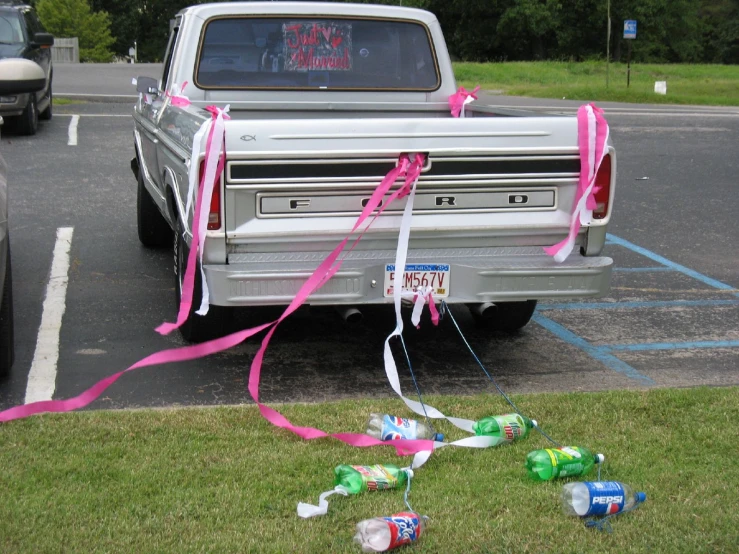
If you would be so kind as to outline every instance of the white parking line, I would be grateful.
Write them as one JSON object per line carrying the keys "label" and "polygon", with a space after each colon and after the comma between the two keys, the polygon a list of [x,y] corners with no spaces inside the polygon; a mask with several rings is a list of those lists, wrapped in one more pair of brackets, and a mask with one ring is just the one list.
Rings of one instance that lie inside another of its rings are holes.
{"label": "white parking line", "polygon": [[79,115],[72,115],[68,130],[68,145],[73,146],[77,145],[77,129],[80,117]]}
{"label": "white parking line", "polygon": [[57,236],[53,254],[50,276],[43,305],[41,322],[37,338],[36,349],[29,373],[25,397],[25,404],[38,401],[50,400],[54,394],[59,352],[59,341],[62,319],[66,306],[66,293],[68,281],[68,271],[70,263],[70,253],[73,231],[73,227],[62,227],[57,230]]}

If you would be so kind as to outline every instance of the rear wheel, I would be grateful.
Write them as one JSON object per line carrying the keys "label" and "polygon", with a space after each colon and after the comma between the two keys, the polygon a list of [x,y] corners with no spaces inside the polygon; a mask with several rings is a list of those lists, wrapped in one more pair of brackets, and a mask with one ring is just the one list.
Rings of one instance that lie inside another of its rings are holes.
{"label": "rear wheel", "polygon": [[143,179],[143,169],[139,166],[138,175],[137,200],[137,228],[140,241],[144,246],[155,248],[169,246],[172,241],[172,231],[168,223],[162,215],[145,186]]}
{"label": "rear wheel", "polygon": [[30,136],[36,134],[38,127],[39,115],[37,107],[36,98],[34,93],[29,95],[29,100],[23,113],[19,117],[17,121],[17,129],[20,134]]}
{"label": "rear wheel", "polygon": [[6,266],[6,272],[2,294],[2,298],[0,308],[0,376],[4,376],[8,374],[14,361],[14,328],[13,313],[12,290],[12,276],[9,243],[8,245],[7,259]]}
{"label": "rear wheel", "polygon": [[508,302],[495,303],[495,305],[484,312],[484,315],[477,315],[474,309],[472,312],[479,326],[488,329],[496,331],[514,332],[519,330],[528,324],[534,313],[537,304],[537,300],[526,300],[528,301]]}
{"label": "rear wheel", "polygon": [[[204,316],[194,313],[199,309],[202,299],[202,292],[200,264],[196,262],[192,305],[186,321],[179,329],[182,336],[187,342],[202,342],[222,336],[229,332],[233,312],[231,308],[210,305],[208,313]],[[175,227],[173,242],[174,268],[175,278],[175,304],[178,311],[180,306],[183,280],[187,265],[189,251],[180,222],[178,221]]]}

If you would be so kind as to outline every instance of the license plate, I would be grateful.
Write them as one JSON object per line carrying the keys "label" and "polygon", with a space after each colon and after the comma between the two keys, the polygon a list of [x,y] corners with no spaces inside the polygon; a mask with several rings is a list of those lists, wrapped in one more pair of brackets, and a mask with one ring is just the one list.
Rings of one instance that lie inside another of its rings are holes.
{"label": "license plate", "polygon": [[[433,297],[448,297],[450,284],[450,264],[406,264],[402,282],[402,291],[414,291],[420,286],[429,286],[433,288]],[[384,288],[384,296],[387,297],[393,296],[395,273],[395,264],[386,264]]]}

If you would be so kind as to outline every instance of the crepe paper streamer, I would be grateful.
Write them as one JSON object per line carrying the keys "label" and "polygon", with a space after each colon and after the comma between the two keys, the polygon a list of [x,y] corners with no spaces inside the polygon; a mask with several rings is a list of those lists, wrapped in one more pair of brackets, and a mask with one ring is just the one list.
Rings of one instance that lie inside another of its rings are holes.
{"label": "crepe paper streamer", "polygon": [[[401,314],[401,304],[403,271],[396,271],[393,286],[393,293],[396,317],[396,328],[387,337],[384,344],[384,365],[388,381],[395,392],[413,412],[425,417],[435,419],[445,419],[455,426],[474,435],[473,425],[475,421],[447,416],[432,406],[405,397],[402,393],[397,369],[390,345],[390,341],[393,337],[402,335],[403,329],[403,322]],[[404,268],[406,264],[412,219],[412,214],[416,188],[416,179],[413,184],[406,203],[401,221],[395,263],[395,268]],[[436,442],[436,447],[451,445],[480,448],[485,448],[499,444],[504,441],[496,437],[480,436],[474,436],[450,443]],[[418,325],[418,320],[411,320],[414,325]],[[435,319],[438,323],[438,311]],[[432,310],[432,321],[434,316]]]}
{"label": "crepe paper streamer", "polygon": [[[192,305],[195,276],[196,260],[200,259],[201,281],[202,290],[200,306],[197,313],[201,315],[207,314],[209,303],[209,293],[202,262],[203,247],[207,232],[208,212],[216,178],[222,174],[225,163],[225,156],[222,150],[225,139],[225,122],[229,105],[222,109],[213,106],[209,106],[205,109],[211,113],[212,119],[201,127],[194,137],[192,153],[196,152],[196,137],[201,142],[206,132],[204,125],[208,125],[205,155],[205,169],[201,176],[192,223],[192,239],[182,286],[181,300],[176,323],[163,323],[155,330],[165,336],[180,327],[188,318]],[[191,157],[189,170],[188,213],[192,195],[192,184],[199,172],[199,157],[200,145],[197,144],[197,153]]]}
{"label": "crepe paper streamer", "polygon": [[309,518],[327,514],[328,509],[328,503],[327,498],[332,495],[337,493],[346,496],[349,494],[348,489],[341,485],[337,485],[334,489],[325,492],[320,495],[318,505],[313,505],[301,502],[297,505],[297,515],[302,518]]}
{"label": "crepe paper streamer", "polygon": [[186,80],[181,87],[175,83],[172,86],[171,90],[165,93],[166,97],[170,99],[170,104],[174,106],[183,108],[192,105],[188,97],[182,94],[188,83]]}
{"label": "crepe paper streamer", "polygon": [[449,96],[449,104],[453,117],[465,117],[465,105],[470,103],[478,98],[476,94],[480,89],[478,85],[472,92],[468,92],[465,88],[460,86],[458,90],[455,94]]}
{"label": "crepe paper streamer", "polygon": [[582,225],[589,225],[592,221],[592,212],[596,205],[594,194],[595,177],[607,150],[607,143],[609,135],[609,128],[606,120],[603,116],[603,110],[592,104],[587,104],[579,108],[577,113],[578,129],[578,142],[580,154],[581,169],[578,184],[568,235],[564,240],[552,246],[544,248],[545,252],[553,257],[558,262],[563,262],[573,250],[576,237]]}

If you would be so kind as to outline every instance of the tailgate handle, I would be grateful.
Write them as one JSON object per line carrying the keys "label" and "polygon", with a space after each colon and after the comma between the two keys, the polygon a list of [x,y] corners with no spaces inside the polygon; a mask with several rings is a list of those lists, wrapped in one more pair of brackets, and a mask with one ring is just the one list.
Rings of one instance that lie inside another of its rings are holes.
{"label": "tailgate handle", "polygon": [[529,199],[528,195],[520,194],[509,194],[509,204],[520,205],[527,204]]}

